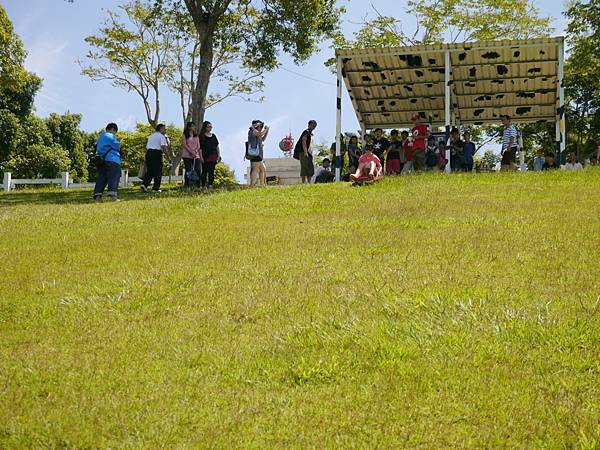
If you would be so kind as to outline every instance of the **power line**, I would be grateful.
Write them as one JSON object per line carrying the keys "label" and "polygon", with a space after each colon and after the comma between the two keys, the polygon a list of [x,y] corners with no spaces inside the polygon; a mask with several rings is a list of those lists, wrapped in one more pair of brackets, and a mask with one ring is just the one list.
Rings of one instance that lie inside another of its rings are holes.
{"label": "power line", "polygon": [[291,70],[286,68],[282,67],[283,70],[295,75],[312,81],[331,86],[338,86],[336,85],[338,84],[325,81],[308,76]]}

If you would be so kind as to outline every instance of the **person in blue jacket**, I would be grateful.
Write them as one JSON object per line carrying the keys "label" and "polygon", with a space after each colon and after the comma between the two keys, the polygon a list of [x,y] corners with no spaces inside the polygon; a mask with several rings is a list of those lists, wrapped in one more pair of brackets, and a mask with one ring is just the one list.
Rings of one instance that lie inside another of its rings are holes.
{"label": "person in blue jacket", "polygon": [[96,146],[96,154],[103,160],[97,169],[96,182],[93,196],[96,202],[102,202],[102,198],[104,190],[108,186],[107,194],[111,197],[112,201],[119,201],[117,194],[121,172],[121,157],[120,152],[121,144],[116,135],[119,127],[114,123],[109,123],[106,127],[105,132],[99,136]]}

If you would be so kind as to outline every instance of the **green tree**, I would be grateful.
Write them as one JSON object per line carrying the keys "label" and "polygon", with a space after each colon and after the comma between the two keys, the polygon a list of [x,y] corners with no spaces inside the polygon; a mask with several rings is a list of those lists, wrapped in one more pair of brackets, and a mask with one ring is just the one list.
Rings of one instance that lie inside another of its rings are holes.
{"label": "green tree", "polygon": [[75,181],[80,182],[87,180],[88,176],[88,163],[85,152],[84,145],[84,136],[79,128],[81,120],[81,115],[68,113],[61,115],[53,113],[47,118],[43,120],[52,138],[53,143],[58,144],[68,152],[70,163],[69,169],[70,175]]}
{"label": "green tree", "polygon": [[68,171],[71,162],[67,151],[57,144],[46,145],[42,144],[35,144],[18,149],[6,164],[5,170],[11,172],[15,178],[59,178],[61,172]]}
{"label": "green tree", "polygon": [[336,6],[336,0],[155,0],[156,11],[174,10],[191,16],[198,39],[199,62],[196,68],[191,99],[192,110],[191,117],[194,122],[201,123],[204,119],[206,108],[210,105],[209,86],[212,79],[220,73],[213,68],[218,67],[221,49],[233,44],[236,56],[233,62],[243,70],[258,73],[277,68],[280,53],[287,53],[297,62],[305,61],[318,50],[318,44],[325,37],[331,36],[339,29],[339,17],[343,9]]}
{"label": "green tree", "polygon": [[491,39],[523,39],[548,35],[553,31],[550,17],[540,17],[540,10],[529,0],[409,0],[406,13],[416,21],[417,27],[411,32],[404,28],[401,20],[395,17],[381,15],[376,9],[376,18],[365,22],[350,40],[338,32],[334,40],[334,46],[347,48],[383,47],[450,42],[464,42]]}
{"label": "green tree", "polygon": [[571,132],[571,138],[567,140],[568,150],[576,152],[579,158],[583,159],[595,151],[595,145],[600,139],[600,1],[594,0],[583,2],[578,0],[571,3],[564,15],[568,18],[567,34],[567,42],[570,47],[570,54],[565,69],[565,82],[567,101],[567,127]]}
{"label": "green tree", "polygon": [[33,108],[33,102],[35,94],[41,86],[41,79],[34,74],[26,71],[24,67],[24,62],[27,54],[20,39],[14,32],[13,26],[1,4],[0,7],[0,109],[9,110],[18,117],[23,118],[30,114]]}

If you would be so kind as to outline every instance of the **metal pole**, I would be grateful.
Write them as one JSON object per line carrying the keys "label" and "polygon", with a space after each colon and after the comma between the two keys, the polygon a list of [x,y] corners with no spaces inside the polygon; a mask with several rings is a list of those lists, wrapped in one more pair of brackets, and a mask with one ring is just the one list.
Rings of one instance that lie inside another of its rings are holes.
{"label": "metal pole", "polygon": [[445,120],[446,142],[447,148],[445,157],[447,161],[445,169],[446,173],[450,173],[450,150],[448,146],[450,135],[450,122],[451,118],[450,114],[451,106],[451,85],[450,81],[451,67],[450,52],[446,50],[445,55]]}
{"label": "metal pole", "polygon": [[566,131],[565,108],[564,70],[564,42],[560,42],[558,46],[558,74],[559,102],[557,134],[557,141],[559,141],[559,152],[560,156],[559,163],[562,162],[562,156],[565,152],[566,148]]}
{"label": "metal pole", "polygon": [[336,113],[336,146],[335,169],[335,178],[337,182],[341,181],[341,136],[342,130],[341,126],[342,114],[341,116],[342,99],[343,65],[342,58],[338,56],[337,61],[337,90]]}

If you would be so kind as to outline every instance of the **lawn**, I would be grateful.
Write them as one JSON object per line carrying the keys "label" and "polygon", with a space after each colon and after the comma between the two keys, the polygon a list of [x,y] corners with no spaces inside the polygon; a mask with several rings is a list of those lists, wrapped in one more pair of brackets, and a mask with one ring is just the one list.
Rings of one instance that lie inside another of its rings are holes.
{"label": "lawn", "polygon": [[91,204],[89,192],[31,191],[0,194],[0,448],[64,447],[69,448],[239,448],[560,447],[600,448],[600,169],[576,173],[447,175],[438,174],[388,179],[376,185],[357,188],[344,184],[224,192],[211,195],[181,195],[175,189],[151,199],[133,191],[125,192],[121,203]]}

